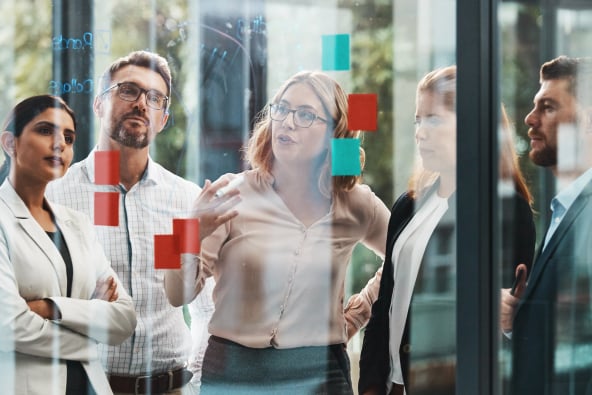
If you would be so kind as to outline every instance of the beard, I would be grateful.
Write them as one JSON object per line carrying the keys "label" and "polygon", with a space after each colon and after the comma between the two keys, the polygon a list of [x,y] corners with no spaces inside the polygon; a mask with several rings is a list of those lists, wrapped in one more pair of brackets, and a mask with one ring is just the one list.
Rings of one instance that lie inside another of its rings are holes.
{"label": "beard", "polygon": [[529,157],[533,163],[539,166],[546,167],[553,167],[557,165],[557,150],[547,145],[545,145],[542,149],[536,150],[531,150],[529,153]]}
{"label": "beard", "polygon": [[[123,146],[131,148],[140,149],[147,147],[152,140],[148,137],[151,135],[150,126],[148,125],[145,131],[137,131],[131,128],[126,127],[124,123],[126,119],[125,115],[112,125],[110,137]],[[134,113],[134,117],[139,115]]]}

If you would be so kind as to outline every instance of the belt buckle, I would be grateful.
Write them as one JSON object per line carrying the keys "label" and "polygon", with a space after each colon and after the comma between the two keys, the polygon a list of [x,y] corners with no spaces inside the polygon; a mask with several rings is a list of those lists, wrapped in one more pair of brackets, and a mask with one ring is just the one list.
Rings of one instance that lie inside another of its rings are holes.
{"label": "belt buckle", "polygon": [[139,392],[140,380],[146,380],[150,378],[152,376],[148,375],[143,375],[145,376],[138,376],[135,378],[134,393],[136,395],[140,395],[145,393],[145,391],[141,393]]}

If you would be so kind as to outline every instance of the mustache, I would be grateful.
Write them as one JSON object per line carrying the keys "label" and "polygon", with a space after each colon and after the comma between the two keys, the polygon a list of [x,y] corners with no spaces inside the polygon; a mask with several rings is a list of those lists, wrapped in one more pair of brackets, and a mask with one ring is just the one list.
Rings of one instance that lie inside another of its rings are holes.
{"label": "mustache", "polygon": [[144,120],[146,124],[150,124],[149,120],[139,109],[135,108],[131,111],[129,112],[124,114],[122,118],[123,119],[132,117],[133,118],[140,118]]}
{"label": "mustache", "polygon": [[540,138],[544,137],[543,136],[543,134],[539,132],[532,128],[529,128],[527,134],[528,137],[531,138],[535,137]]}

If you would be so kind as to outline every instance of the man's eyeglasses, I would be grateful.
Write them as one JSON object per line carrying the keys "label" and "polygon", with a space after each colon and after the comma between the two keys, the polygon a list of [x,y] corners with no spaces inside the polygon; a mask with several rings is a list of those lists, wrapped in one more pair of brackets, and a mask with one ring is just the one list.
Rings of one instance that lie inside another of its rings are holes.
{"label": "man's eyeglasses", "polygon": [[318,119],[326,123],[328,121],[319,116],[313,111],[308,109],[292,109],[282,104],[270,104],[270,116],[272,120],[278,121],[282,121],[286,119],[291,112],[295,115],[293,117],[295,126],[303,128],[307,128],[311,126],[316,119]]}
{"label": "man's eyeglasses", "polygon": [[117,89],[117,94],[120,99],[130,102],[134,102],[139,98],[142,93],[145,93],[145,97],[147,106],[156,110],[166,109],[168,103],[169,97],[162,94],[155,90],[146,90],[131,82],[120,82],[106,89],[102,94],[104,94],[113,89]]}

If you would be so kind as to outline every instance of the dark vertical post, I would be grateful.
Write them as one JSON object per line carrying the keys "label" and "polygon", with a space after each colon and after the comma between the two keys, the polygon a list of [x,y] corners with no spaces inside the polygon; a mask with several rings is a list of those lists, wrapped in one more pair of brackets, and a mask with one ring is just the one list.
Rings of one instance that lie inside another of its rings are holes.
{"label": "dark vertical post", "polygon": [[457,394],[497,394],[498,380],[497,328],[498,292],[497,269],[494,265],[497,254],[496,213],[494,209],[497,200],[497,115],[499,110],[497,36],[497,0],[457,0],[457,57],[458,75],[457,98],[457,140],[458,178],[457,207],[458,235],[457,296]]}
{"label": "dark vertical post", "polygon": [[61,96],[74,109],[77,119],[77,135],[74,161],[78,161],[86,156],[94,144],[94,126],[92,105],[94,97],[94,45],[93,18],[93,0],[53,0],[53,79],[50,83],[50,93]]}

